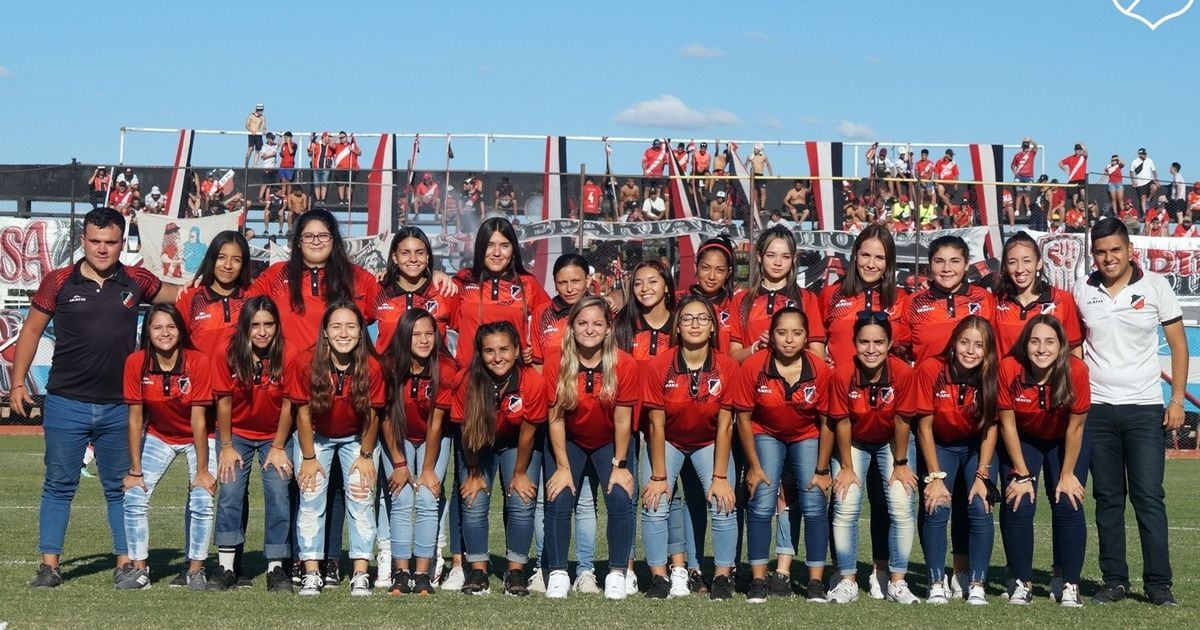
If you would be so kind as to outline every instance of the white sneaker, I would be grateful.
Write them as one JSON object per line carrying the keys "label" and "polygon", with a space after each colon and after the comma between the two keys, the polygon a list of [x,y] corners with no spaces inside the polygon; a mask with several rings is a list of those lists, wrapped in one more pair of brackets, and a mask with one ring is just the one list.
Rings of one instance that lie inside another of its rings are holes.
{"label": "white sneaker", "polygon": [[390,551],[390,541],[380,541],[380,550],[377,555],[376,561],[377,567],[377,575],[374,584],[375,588],[390,588],[391,582],[392,561]]}
{"label": "white sneaker", "polygon": [[876,569],[872,571],[869,577],[869,589],[868,594],[871,599],[881,600],[885,598],[883,585],[888,583],[889,577],[885,572]]}
{"label": "white sneaker", "polygon": [[688,573],[685,567],[676,566],[671,568],[670,573],[670,585],[669,598],[687,597],[690,593],[688,586]]}
{"label": "white sneaker", "polygon": [[950,598],[957,599],[965,599],[969,588],[970,580],[967,573],[954,573],[952,577],[948,575],[946,576],[948,593]]}
{"label": "white sneaker", "polygon": [[1004,589],[998,597],[1003,601],[1008,601],[1010,597],[1010,592],[1015,592],[1016,585],[1019,583],[1015,578],[1008,577],[1006,580]]}
{"label": "white sneaker", "polygon": [[637,577],[635,571],[627,569],[625,575],[625,591],[627,596],[633,596],[639,594],[639,586]]}
{"label": "white sneaker", "polygon": [[550,572],[547,585],[545,591],[545,597],[553,599],[566,599],[570,590],[571,584],[569,576],[567,572],[563,570],[556,570]]}
{"label": "white sneaker", "polygon": [[1013,585],[1012,593],[1008,596],[1008,603],[1014,605],[1027,605],[1031,603],[1033,596],[1032,591],[1028,588],[1024,582],[1017,579]]}
{"label": "white sneaker", "polygon": [[984,587],[980,584],[970,584],[968,591],[967,603],[971,605],[987,605],[988,603],[986,599]]}
{"label": "white sneaker", "polygon": [[431,582],[434,584],[438,584],[441,579],[445,565],[445,558],[438,554],[436,561],[434,570],[431,577]]}
{"label": "white sneaker", "polygon": [[465,575],[462,566],[452,567],[447,576],[445,581],[441,584],[440,588],[445,591],[460,592],[465,582]]}
{"label": "white sneaker", "polygon": [[[574,585],[574,590],[579,593],[584,594],[596,594],[601,593],[595,573],[592,571],[584,571],[579,574],[576,579]],[[605,588],[607,594],[609,578],[606,577]],[[620,577],[619,573],[610,573],[609,575],[616,575]],[[622,586],[623,584],[623,576],[622,578]]]}
{"label": "white sneaker", "polygon": [[540,567],[535,567],[528,580],[527,587],[530,593],[546,593],[546,584]]}
{"label": "white sneaker", "polygon": [[928,604],[937,605],[943,605],[949,603],[946,594],[944,582],[935,582],[930,585],[928,595],[926,600]]}
{"label": "white sneaker", "polygon": [[[1049,584],[1049,596],[1050,600],[1056,603],[1060,603],[1063,599],[1064,595],[1064,581],[1062,577],[1052,577]],[[1078,590],[1076,586],[1076,596],[1078,596]]]}
{"label": "white sneaker", "polygon": [[363,571],[354,573],[350,580],[350,590],[349,594],[352,596],[367,596],[371,595],[371,582],[369,573]]}
{"label": "white sneaker", "polygon": [[301,587],[297,594],[301,596],[315,596],[320,595],[322,589],[323,583],[322,577],[316,572],[311,572],[304,575],[301,580]]}
{"label": "white sneaker", "polygon": [[[626,577],[620,572],[609,572],[605,579],[604,596],[606,600],[621,600],[626,598]],[[576,586],[578,591],[578,579]],[[591,572],[586,573],[591,575]]]}
{"label": "white sneaker", "polygon": [[887,589],[887,600],[893,602],[906,605],[920,603],[920,600],[909,589],[905,580],[901,580],[897,582],[888,582]]}
{"label": "white sneaker", "polygon": [[853,579],[841,579],[827,595],[827,601],[840,604],[851,603],[858,600],[858,587],[856,583]]}
{"label": "white sneaker", "polygon": [[1070,608],[1083,608],[1083,603],[1079,595],[1079,585],[1070,583],[1063,583],[1063,585],[1059,602],[1060,606]]}

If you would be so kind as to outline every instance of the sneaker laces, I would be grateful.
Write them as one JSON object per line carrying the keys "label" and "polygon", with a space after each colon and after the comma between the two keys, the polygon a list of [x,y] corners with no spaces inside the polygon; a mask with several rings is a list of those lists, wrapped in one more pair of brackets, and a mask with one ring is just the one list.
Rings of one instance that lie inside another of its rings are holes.
{"label": "sneaker laces", "polygon": [[364,572],[354,574],[350,581],[352,588],[370,589],[369,580],[369,575]]}
{"label": "sneaker laces", "polygon": [[305,574],[302,578],[302,589],[320,589],[322,585],[322,578],[316,574]]}

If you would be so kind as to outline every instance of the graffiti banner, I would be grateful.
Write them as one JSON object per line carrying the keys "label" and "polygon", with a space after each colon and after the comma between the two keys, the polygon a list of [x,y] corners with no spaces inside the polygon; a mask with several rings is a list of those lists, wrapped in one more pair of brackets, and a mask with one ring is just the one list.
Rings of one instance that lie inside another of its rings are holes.
{"label": "graffiti banner", "polygon": [[5,299],[25,296],[36,290],[45,274],[54,269],[70,264],[76,244],[72,239],[71,223],[70,219],[28,219],[5,217],[0,219],[0,284],[5,290],[4,295]]}
{"label": "graffiti banner", "polygon": [[[350,261],[374,273],[385,269],[392,233],[386,232],[378,235],[343,239]],[[270,263],[285,262],[289,259],[290,249],[288,243],[271,243],[267,249]]]}
{"label": "graffiti banner", "polygon": [[1172,285],[1178,296],[1200,296],[1200,238],[1131,236],[1134,259],[1144,268],[1164,275]]}
{"label": "graffiti banner", "polygon": [[195,219],[169,217],[138,212],[137,220],[139,227],[143,265],[163,281],[178,284],[185,283],[193,277],[199,268],[209,243],[221,231],[239,229],[242,212],[236,212]]}

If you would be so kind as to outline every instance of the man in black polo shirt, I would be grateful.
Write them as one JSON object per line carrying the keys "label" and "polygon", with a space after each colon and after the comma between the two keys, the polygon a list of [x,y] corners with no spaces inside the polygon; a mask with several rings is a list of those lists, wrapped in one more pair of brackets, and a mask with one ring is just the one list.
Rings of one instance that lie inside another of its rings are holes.
{"label": "man in black polo shirt", "polygon": [[10,405],[13,413],[24,416],[34,401],[23,385],[40,338],[52,317],[55,322],[56,341],[43,415],[46,469],[39,515],[39,549],[43,558],[32,587],[55,587],[63,583],[59,566],[71,504],[79,482],[81,461],[89,441],[94,445],[98,470],[107,503],[108,519],[118,569],[128,562],[123,513],[123,478],[129,469],[128,415],[123,395],[122,378],[125,359],[134,350],[139,303],[175,301],[178,287],[161,283],[148,269],[123,266],[118,259],[124,245],[125,220],[118,211],[102,207],[86,214],[81,242],[84,260],[46,275],[35,295],[15,347]]}

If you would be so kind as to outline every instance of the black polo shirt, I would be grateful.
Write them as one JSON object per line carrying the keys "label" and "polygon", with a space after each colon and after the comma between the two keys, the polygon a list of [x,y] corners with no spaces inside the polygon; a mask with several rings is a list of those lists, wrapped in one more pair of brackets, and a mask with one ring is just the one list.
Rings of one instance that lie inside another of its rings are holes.
{"label": "black polo shirt", "polygon": [[58,269],[45,276],[31,302],[31,306],[53,318],[55,345],[47,388],[50,393],[83,402],[96,403],[123,403],[122,375],[126,357],[135,349],[139,304],[152,301],[161,288],[161,281],[147,269],[119,264],[112,276],[101,285],[79,273],[81,263]]}

